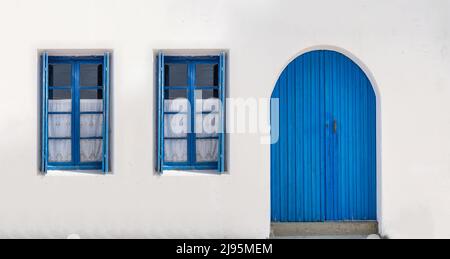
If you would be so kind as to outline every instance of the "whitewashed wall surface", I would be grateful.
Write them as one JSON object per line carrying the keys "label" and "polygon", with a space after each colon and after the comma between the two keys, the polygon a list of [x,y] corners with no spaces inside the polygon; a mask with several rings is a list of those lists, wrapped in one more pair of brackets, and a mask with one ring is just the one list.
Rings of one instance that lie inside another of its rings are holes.
{"label": "whitewashed wall surface", "polygon": [[[233,133],[228,138],[228,171],[225,175],[176,173],[154,174],[155,70],[155,52],[162,49],[187,53],[223,50],[228,51],[228,92],[230,98],[268,98],[280,74],[290,61],[305,50],[326,47],[341,50],[359,61],[375,82],[379,107],[378,135],[379,149],[379,218],[382,234],[393,238],[450,237],[450,61],[450,0],[218,0],[39,0],[1,0],[0,8],[0,237],[64,238],[73,233],[82,237],[219,238],[266,238],[270,232],[270,145],[260,144],[264,133]],[[39,157],[39,53],[43,50],[51,50],[55,53],[94,53],[98,50],[112,50],[112,174],[105,176],[56,172],[43,176],[38,173]]]}

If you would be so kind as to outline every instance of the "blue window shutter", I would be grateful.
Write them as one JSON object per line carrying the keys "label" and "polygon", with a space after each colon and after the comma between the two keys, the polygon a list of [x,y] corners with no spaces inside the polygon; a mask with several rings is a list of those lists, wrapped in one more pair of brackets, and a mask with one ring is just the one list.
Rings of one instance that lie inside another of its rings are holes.
{"label": "blue window shutter", "polygon": [[110,168],[109,163],[110,163],[109,140],[109,132],[110,128],[109,124],[110,118],[109,108],[110,84],[110,53],[105,53],[104,56],[104,72],[103,70],[104,76],[104,99],[103,106],[104,104],[103,111],[104,120],[103,129],[103,153],[102,170],[105,174],[109,172]]}
{"label": "blue window shutter", "polygon": [[164,116],[164,63],[164,54],[159,52],[158,59],[158,89],[157,96],[158,94],[157,104],[158,108],[157,109],[157,123],[158,127],[157,134],[157,164],[156,168],[157,172],[162,172],[163,159],[164,155],[164,148],[163,144],[164,138],[163,133],[164,135],[164,126],[163,122]]}
{"label": "blue window shutter", "polygon": [[219,137],[219,155],[218,168],[218,172],[221,173],[225,172],[226,156],[225,150],[226,140],[226,104],[226,75],[226,54],[221,52],[220,57],[219,73],[220,95],[220,100],[222,104],[222,109],[221,107],[220,114],[221,126]]}
{"label": "blue window shutter", "polygon": [[48,105],[48,53],[44,52],[41,56],[41,97],[41,164],[40,166],[41,172],[45,173],[47,172],[48,150],[48,119],[47,113]]}

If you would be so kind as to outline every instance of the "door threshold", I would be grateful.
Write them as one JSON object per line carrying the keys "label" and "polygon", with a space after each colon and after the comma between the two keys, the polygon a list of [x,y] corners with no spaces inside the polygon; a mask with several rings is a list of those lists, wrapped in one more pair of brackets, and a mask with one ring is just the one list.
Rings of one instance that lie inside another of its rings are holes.
{"label": "door threshold", "polygon": [[378,222],[374,221],[354,221],[350,222],[328,222],[306,223],[301,222],[279,223],[271,223],[271,238],[296,237],[307,237],[330,236],[363,236],[378,235]]}

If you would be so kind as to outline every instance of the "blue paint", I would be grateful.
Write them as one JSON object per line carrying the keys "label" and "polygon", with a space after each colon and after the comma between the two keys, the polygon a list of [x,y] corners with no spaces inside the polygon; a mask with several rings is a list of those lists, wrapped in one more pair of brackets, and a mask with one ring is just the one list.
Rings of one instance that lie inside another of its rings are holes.
{"label": "blue paint", "polygon": [[[165,56],[162,52],[158,56],[158,69],[157,114],[158,125],[157,140],[157,162],[156,171],[161,172],[164,170],[216,170],[220,173],[224,172],[225,168],[225,135],[223,130],[217,136],[209,137],[196,136],[195,132],[188,133],[186,137],[164,137],[164,115],[173,114],[180,114],[178,113],[168,112],[164,111],[165,90],[186,90],[188,98],[192,107],[187,114],[190,121],[191,129],[196,123],[195,90],[219,90],[219,97],[223,104],[226,96],[225,87],[225,53],[218,56],[203,56],[199,57],[181,56]],[[186,162],[174,162],[164,161],[164,141],[173,139],[182,140],[186,140],[188,144],[188,158]],[[196,161],[196,140],[201,139],[218,139],[218,160],[213,162],[200,162]],[[188,68],[188,81],[186,86],[168,86],[165,81],[165,64],[186,64]],[[217,64],[219,67],[218,73],[219,81],[217,86],[198,86],[196,80],[196,64]],[[225,125],[225,108],[222,106],[219,112],[220,128],[224,129]],[[204,113],[202,114],[211,114],[211,112]]]}
{"label": "blue paint", "polygon": [[219,116],[220,120],[219,137],[219,150],[218,173],[222,173],[226,171],[225,151],[226,141],[226,134],[225,136],[226,122],[225,120],[226,116],[226,111],[225,107],[226,97],[226,54],[221,52],[220,57],[219,70],[219,97],[221,102],[224,106],[220,109]]}
{"label": "blue paint", "polygon": [[[103,72],[104,85],[104,89],[103,116],[104,116],[103,121],[104,121],[103,126],[103,145],[102,170],[105,175],[110,171],[110,158],[109,145],[110,137],[109,139],[110,131],[110,108],[109,104],[110,92],[110,53],[105,53],[103,59],[103,63],[104,67]],[[84,112],[80,114],[93,114],[91,113],[86,113]]]}
{"label": "blue paint", "polygon": [[157,155],[156,159],[157,161],[156,172],[162,172],[164,149],[163,145],[164,137],[163,133],[164,129],[164,112],[163,108],[164,102],[164,84],[165,84],[164,80],[165,76],[164,65],[164,54],[159,52],[158,57],[158,78],[157,101],[157,121],[158,129],[156,133],[157,135]]}
{"label": "blue paint", "polygon": [[[41,107],[42,105],[41,133],[42,137],[41,142],[41,171],[45,173],[48,170],[100,170],[105,174],[110,171],[109,162],[109,86],[110,54],[106,52],[104,56],[85,56],[81,57],[53,56],[49,57],[47,53],[42,53],[42,65],[41,69],[42,75],[42,88],[41,92],[42,100]],[[71,123],[72,127],[71,132],[71,137],[48,137],[48,115],[52,114],[70,114],[72,119]],[[103,114],[103,129],[102,137],[80,137],[80,114]],[[48,140],[62,140],[67,139],[71,140],[71,146],[72,160],[69,162],[52,162],[48,161]],[[80,89],[87,90],[94,90],[103,89],[103,112],[80,112]],[[72,112],[48,112],[49,90],[61,90],[63,89],[70,90],[72,98]],[[99,64],[103,65],[103,85],[99,86],[80,86],[80,64]],[[80,139],[90,140],[97,139],[103,140],[102,150],[102,162],[80,162]],[[49,64],[70,64],[72,69],[71,74],[71,85],[49,86]]]}
{"label": "blue paint", "polygon": [[271,204],[272,222],[310,222],[376,220],[376,97],[370,81],[362,70],[352,60],[337,52],[324,50],[306,53],[295,60],[284,70],[275,87],[271,98],[280,98],[280,114],[271,113],[271,117],[280,116],[280,140],[271,146]]}
{"label": "blue paint", "polygon": [[47,111],[48,105],[48,54],[49,53],[45,52],[41,55],[41,126],[41,164],[40,168],[41,172],[46,173],[48,168],[47,167],[47,163],[48,161],[47,156],[48,142],[47,138],[48,126],[48,113]]}

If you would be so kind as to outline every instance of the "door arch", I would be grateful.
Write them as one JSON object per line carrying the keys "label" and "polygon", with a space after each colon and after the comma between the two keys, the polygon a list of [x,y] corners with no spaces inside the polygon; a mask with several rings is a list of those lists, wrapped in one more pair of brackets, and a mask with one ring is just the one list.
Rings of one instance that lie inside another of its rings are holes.
{"label": "door arch", "polygon": [[271,145],[271,216],[273,222],[311,222],[376,220],[377,214],[376,183],[377,179],[376,140],[376,97],[371,82],[362,69],[348,57],[338,52],[330,50],[317,50],[303,54],[291,62],[281,74],[271,97],[279,99],[279,115],[272,112],[272,116],[279,116],[279,140]]}

